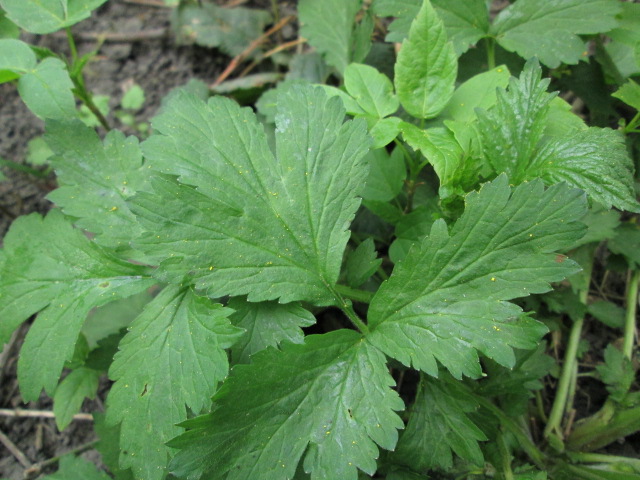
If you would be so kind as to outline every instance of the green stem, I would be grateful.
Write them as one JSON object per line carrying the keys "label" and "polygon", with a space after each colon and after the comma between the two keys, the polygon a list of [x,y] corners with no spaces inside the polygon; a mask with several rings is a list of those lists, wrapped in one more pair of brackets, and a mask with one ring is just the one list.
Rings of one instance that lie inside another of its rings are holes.
{"label": "green stem", "polygon": [[365,303],[369,304],[374,296],[374,292],[354,288],[344,285],[336,285],[335,289],[341,296],[354,301]]}
{"label": "green stem", "polygon": [[633,118],[625,127],[623,131],[625,134],[632,133],[636,131],[635,129],[637,128],[640,123],[640,112],[638,112]]}
{"label": "green stem", "polygon": [[514,480],[513,472],[511,466],[512,456],[505,441],[503,432],[499,431],[497,438],[497,442],[498,450],[502,459],[502,475],[505,480]]}
{"label": "green stem", "polygon": [[624,409],[617,405],[612,400],[607,400],[601,410],[592,416],[580,422],[575,428],[567,440],[567,448],[572,450],[591,451],[601,448],[619,439],[640,431],[640,406]]}
{"label": "green stem", "polygon": [[78,54],[76,44],[71,31],[70,26],[65,29],[67,37],[70,50],[71,51],[72,63],[75,64],[78,58]]}
{"label": "green stem", "polygon": [[593,453],[577,452],[567,452],[567,455],[571,461],[583,463],[622,463],[630,465],[640,471],[640,459],[613,455]]}
{"label": "green stem", "polygon": [[484,38],[487,55],[487,60],[488,70],[491,70],[495,68],[495,41],[491,38]]}
{"label": "green stem", "polygon": [[[401,149],[407,165],[409,172],[410,179],[414,179],[414,166],[413,158],[403,143],[397,138],[394,141],[397,147]],[[415,176],[417,176],[416,172]]]}
{"label": "green stem", "polygon": [[111,127],[108,121],[100,111],[95,104],[93,100],[92,94],[85,88],[83,81],[79,81],[75,78],[71,80],[73,80],[75,87],[75,92],[78,97],[96,117],[100,123],[106,131],[110,131]]}
{"label": "green stem", "polygon": [[[549,420],[544,431],[545,439],[555,432],[562,439],[561,424],[568,401],[569,396],[571,395],[570,388],[577,366],[577,354],[583,326],[584,322],[584,318],[580,318],[573,323],[570,334],[561,375],[551,411],[549,415]],[[580,292],[580,301],[585,305],[587,299],[588,291],[584,290]]]}
{"label": "green stem", "polygon": [[[342,289],[346,287],[344,286],[336,285],[332,290],[333,294],[339,302],[338,306],[349,319],[352,323],[362,334],[367,335],[369,332],[368,326],[360,319],[354,310],[352,305],[351,300],[344,298],[341,293]],[[350,289],[350,286],[345,288]]]}
{"label": "green stem", "polygon": [[640,270],[636,270],[632,274],[627,293],[626,318],[624,333],[623,353],[628,359],[632,358],[636,327],[636,317],[638,297],[638,289],[640,278]]}
{"label": "green stem", "polygon": [[46,173],[27,166],[22,164],[17,163],[0,157],[0,166],[5,166],[17,171],[20,171],[35,176],[39,178],[46,178],[49,174],[48,170]]}

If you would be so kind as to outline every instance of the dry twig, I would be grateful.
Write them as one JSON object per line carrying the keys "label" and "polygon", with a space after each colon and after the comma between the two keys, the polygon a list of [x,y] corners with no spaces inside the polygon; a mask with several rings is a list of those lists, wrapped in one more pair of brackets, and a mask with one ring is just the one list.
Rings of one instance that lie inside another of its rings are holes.
{"label": "dry twig", "polygon": [[32,464],[27,458],[25,454],[1,431],[0,432],[0,441],[18,461],[24,468],[31,468]]}
{"label": "dry twig", "polygon": [[[54,412],[50,411],[32,410],[20,409],[0,409],[0,416],[14,417],[47,418],[55,418]],[[73,416],[73,420],[93,421],[93,415],[86,413],[78,413]]]}

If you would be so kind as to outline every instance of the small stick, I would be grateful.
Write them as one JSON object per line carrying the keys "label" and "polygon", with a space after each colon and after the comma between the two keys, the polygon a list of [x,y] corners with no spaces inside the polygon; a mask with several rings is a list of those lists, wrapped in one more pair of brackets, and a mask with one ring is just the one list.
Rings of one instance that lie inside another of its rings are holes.
{"label": "small stick", "polygon": [[162,0],[122,0],[126,3],[142,5],[147,6],[151,6],[163,8],[169,8],[170,6],[165,4]]}
{"label": "small stick", "polygon": [[0,430],[0,441],[18,461],[24,468],[31,468],[32,465],[27,458],[9,438]]}
{"label": "small stick", "polygon": [[212,85],[213,88],[221,84],[237,67],[248,55],[260,45],[272,34],[279,30],[294,18],[293,16],[289,16],[282,19],[262,35],[256,39],[242,52],[231,60],[231,61],[227,67],[219,76]]}
{"label": "small stick", "polygon": [[[30,410],[22,409],[0,409],[0,416],[18,417],[43,418],[55,418],[54,412],[50,411]],[[93,415],[86,413],[79,413],[71,417],[75,420],[93,421]]]}
{"label": "small stick", "polygon": [[26,469],[24,473],[26,479],[36,475],[40,473],[43,467],[54,464],[58,462],[62,456],[73,454],[78,454],[83,452],[93,447],[99,440],[93,440],[89,442],[50,459],[34,464]]}
{"label": "small stick", "polygon": [[[82,32],[75,34],[75,38],[81,41],[101,41],[115,43],[127,43],[166,38],[169,34],[167,28],[157,28],[143,31],[133,32]],[[62,35],[54,34],[54,36],[60,36]]]}
{"label": "small stick", "polygon": [[301,37],[298,39],[283,43],[280,45],[268,51],[264,54],[262,58],[267,58],[283,50],[299,45],[304,44],[308,39]]}

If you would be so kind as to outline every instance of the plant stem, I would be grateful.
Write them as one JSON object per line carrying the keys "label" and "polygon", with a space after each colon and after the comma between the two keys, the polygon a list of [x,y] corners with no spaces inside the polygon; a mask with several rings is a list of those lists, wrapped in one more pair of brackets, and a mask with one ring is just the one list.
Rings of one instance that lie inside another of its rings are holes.
{"label": "plant stem", "polygon": [[22,164],[17,163],[0,157],[0,166],[5,166],[17,171],[20,171],[35,176],[39,178],[45,178],[48,176],[48,172],[43,172],[27,166]]}
{"label": "plant stem", "polygon": [[369,304],[374,296],[374,292],[353,288],[345,285],[336,285],[335,288],[338,293],[343,297],[355,301]]}
{"label": "plant stem", "polygon": [[338,306],[349,319],[352,323],[362,334],[367,335],[369,332],[368,326],[360,319],[354,310],[352,305],[351,300],[344,298],[341,292],[343,292],[345,288],[351,290],[350,287],[340,286],[342,285],[337,285],[331,289],[335,297],[339,302]]}
{"label": "plant stem", "polygon": [[640,459],[613,455],[593,453],[575,452],[567,452],[567,456],[574,462],[589,463],[623,463],[628,464],[640,470]]}
{"label": "plant stem", "polygon": [[567,440],[567,448],[573,450],[592,451],[603,447],[615,441],[620,438],[633,434],[640,430],[640,406],[624,409],[610,400],[607,400],[601,410],[592,416],[580,422],[573,431]]}
{"label": "plant stem", "polygon": [[[553,433],[562,437],[561,424],[562,420],[570,393],[570,387],[574,373],[577,368],[577,353],[581,336],[584,321],[584,317],[575,321],[572,326],[566,351],[561,375],[556,392],[553,405],[549,416],[549,420],[545,428],[544,433],[546,439]],[[586,305],[588,290],[580,290],[580,301]]]}
{"label": "plant stem", "polygon": [[65,29],[67,37],[70,50],[71,51],[72,63],[75,64],[78,58],[78,54],[76,44],[71,31],[70,26]]}
{"label": "plant stem", "polygon": [[495,41],[491,38],[484,38],[487,55],[487,60],[488,70],[492,70],[495,66]]}
{"label": "plant stem", "polygon": [[512,456],[506,443],[503,432],[499,431],[497,435],[497,444],[498,450],[502,459],[502,470],[501,472],[504,480],[514,480],[513,472],[511,466]]}
{"label": "plant stem", "polygon": [[629,359],[633,358],[632,357],[636,328],[636,317],[638,297],[638,289],[640,278],[640,270],[636,270],[632,274],[627,293],[626,318],[624,333],[623,354]]}

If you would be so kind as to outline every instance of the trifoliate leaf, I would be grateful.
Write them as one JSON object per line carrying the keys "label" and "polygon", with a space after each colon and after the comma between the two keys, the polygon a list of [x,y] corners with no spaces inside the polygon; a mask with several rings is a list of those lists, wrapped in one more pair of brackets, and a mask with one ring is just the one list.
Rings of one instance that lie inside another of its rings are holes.
{"label": "trifoliate leaf", "polygon": [[59,461],[59,468],[57,472],[40,478],[43,480],[110,480],[110,477],[105,473],[98,470],[94,464],[80,457],[69,454],[61,457]]}
{"label": "trifoliate leaf", "polygon": [[402,150],[397,147],[390,156],[385,149],[378,149],[370,151],[365,158],[367,159],[370,168],[368,179],[362,195],[363,199],[367,200],[383,202],[389,201],[393,199],[401,192],[407,173]]}
{"label": "trifoliate leaf", "polygon": [[320,2],[313,0],[300,0],[298,4],[298,13],[301,24],[300,33],[317,51],[323,55],[327,63],[342,73],[351,61],[362,61],[353,57],[354,28],[356,15],[361,7],[362,0],[324,0]]}
{"label": "trifoliate leaf", "polygon": [[496,173],[507,173],[511,182],[516,184],[536,178],[543,178],[548,185],[564,181],[571,185],[583,189],[595,200],[607,208],[612,205],[635,212],[639,209],[633,189],[632,162],[628,155],[621,135],[611,130],[593,127],[585,130],[572,129],[570,136],[556,136],[544,137],[550,104],[555,95],[546,93],[549,80],[541,80],[541,70],[536,61],[529,61],[525,67],[519,79],[511,78],[508,90],[499,90],[497,105],[488,112],[477,110],[485,157]]}
{"label": "trifoliate leaf", "polygon": [[5,343],[18,325],[35,313],[40,312],[30,329],[23,346],[18,364],[18,377],[23,397],[28,400],[37,400],[43,387],[50,393],[54,391],[66,360],[71,359],[83,323],[90,310],[106,303],[138,293],[154,283],[146,274],[147,268],[128,263],[113,257],[88,239],[81,231],[73,229],[58,210],[53,210],[44,219],[36,214],[22,217],[15,221],[4,239],[5,260],[0,267],[0,344]]}
{"label": "trifoliate leaf", "polygon": [[120,446],[125,453],[121,456],[120,467],[131,468],[136,478],[148,480],[163,479],[171,450],[164,444],[181,430],[175,425],[187,419],[187,407],[197,414],[208,405],[208,400],[228,372],[227,354],[224,349],[230,347],[242,332],[230,324],[228,317],[231,311],[208,299],[196,296],[188,289],[170,286],[164,289],[132,324],[129,332],[120,343],[120,349],[109,371],[109,377],[116,381],[107,398],[107,423],[112,424],[121,423]]}
{"label": "trifoliate leaf", "polygon": [[488,3],[484,0],[432,0],[432,3],[444,23],[448,37],[453,44],[457,55],[460,55],[465,52],[482,38],[487,36],[490,27],[489,22],[489,18]]}
{"label": "trifoliate leaf", "polygon": [[399,102],[393,91],[393,85],[387,76],[379,72],[376,68],[366,65],[356,63],[352,63],[344,70],[344,82],[347,93],[353,97],[361,108],[368,114],[375,117],[382,118],[395,113],[399,107]]}
{"label": "trifoliate leaf", "polygon": [[75,414],[79,412],[85,398],[95,398],[97,392],[100,373],[99,371],[88,368],[81,367],[71,372],[57,387],[53,398],[54,402],[53,412],[54,411],[57,426],[60,431],[64,430],[71,422]]}
{"label": "trifoliate leaf", "polygon": [[640,85],[631,79],[627,79],[629,80],[623,85],[615,92],[611,95],[621,100],[628,105],[631,106],[640,112]]}
{"label": "trifoliate leaf", "polygon": [[[262,32],[267,24],[271,23],[271,16],[268,11],[260,9],[252,9],[240,7],[232,8],[220,7],[211,3],[206,3],[201,6],[184,3],[173,11],[172,22],[173,28],[176,32],[178,42],[185,44],[195,43],[202,46],[219,48],[231,56],[236,56],[242,53]],[[256,49],[252,54],[260,53]]]}
{"label": "trifoliate leaf", "polygon": [[235,365],[232,374],[213,399],[216,406],[212,413],[195,419],[185,425],[192,429],[171,442],[171,446],[181,450],[170,464],[173,474],[190,478],[224,479],[228,480],[253,479],[285,480],[292,477],[305,450],[304,471],[311,473],[311,480],[330,479],[357,480],[357,468],[371,475],[376,471],[377,445],[392,450],[397,440],[397,431],[403,424],[395,411],[403,409],[403,403],[397,394],[389,388],[394,382],[387,369],[385,356],[354,331],[344,329],[325,334],[308,336],[303,345],[288,344],[280,351],[269,349],[254,356],[252,365]]}
{"label": "trifoliate leaf", "polygon": [[92,10],[103,4],[107,0],[0,0],[0,6],[5,10],[8,17],[23,29],[31,33],[42,34],[51,33],[74,24],[90,16]]}
{"label": "trifoliate leaf", "polygon": [[441,113],[440,117],[462,122],[470,122],[476,119],[475,108],[490,109],[496,102],[496,89],[500,87],[504,88],[507,86],[510,76],[509,71],[506,66],[499,66],[491,70],[476,75],[467,80],[458,87],[454,92],[449,102]]}
{"label": "trifoliate leaf", "polygon": [[144,169],[142,155],[137,138],[132,136],[127,138],[121,132],[114,130],[108,133],[103,142],[94,130],[76,121],[68,122],[52,121],[47,123],[45,139],[50,147],[56,154],[52,160],[60,187],[48,195],[49,199],[61,207],[66,214],[76,218],[76,225],[96,235],[96,240],[99,244],[120,249],[128,249],[131,240],[140,230],[136,219],[125,202],[135,193],[147,189],[148,169]]}
{"label": "trifoliate leaf", "polygon": [[584,42],[578,35],[594,34],[607,31],[617,26],[616,15],[620,10],[620,2],[613,0],[519,0],[500,12],[490,29],[490,34],[496,37],[498,43],[508,51],[516,52],[526,59],[537,56],[543,64],[554,69],[562,63],[575,64],[586,55]]}
{"label": "trifoliate leaf", "polygon": [[400,103],[409,114],[422,119],[434,117],[443,110],[450,99],[453,92],[457,71],[457,59],[452,44],[449,42],[442,22],[428,0],[425,0],[417,16],[412,23],[408,38],[403,43],[395,65],[395,86]]}
{"label": "trifoliate leaf", "polygon": [[232,323],[245,331],[231,349],[232,363],[250,363],[252,355],[268,347],[277,347],[284,341],[295,343],[304,343],[304,334],[301,328],[313,325],[316,321],[312,313],[296,303],[281,304],[274,302],[251,303],[239,297],[232,298],[227,306],[235,311],[230,317]]}
{"label": "trifoliate leaf", "polygon": [[484,460],[478,442],[488,439],[466,414],[478,410],[478,405],[465,389],[453,380],[445,381],[426,378],[420,384],[414,405],[411,410],[406,430],[401,434],[396,453],[392,454],[394,460],[412,468],[416,471],[424,471],[439,468],[446,470],[450,469],[453,463],[453,453],[474,465],[483,466]]}
{"label": "trifoliate leaf", "polygon": [[619,350],[609,343],[604,352],[604,364],[598,365],[596,369],[614,401],[621,402],[628,392],[636,377],[635,372],[630,360]]}
{"label": "trifoliate leaf", "polygon": [[180,182],[196,186],[198,191],[163,178],[156,179],[153,187],[157,194],[136,196],[132,208],[148,232],[136,245],[161,263],[157,274],[172,281],[182,282],[185,276],[214,298],[226,295],[248,295],[249,302],[278,299],[283,303],[300,300],[323,304],[335,304],[334,285],[338,279],[343,251],[350,236],[347,229],[360,203],[356,197],[362,190],[368,169],[361,161],[368,144],[364,123],[357,120],[344,123],[344,110],[339,99],[329,99],[321,89],[305,86],[294,86],[279,97],[275,131],[277,160],[268,147],[265,134],[252,112],[227,99],[213,98],[207,103],[185,94],[176,98],[154,122],[155,134],[142,145],[147,161],[153,169],[179,176]]}
{"label": "trifoliate leaf", "polygon": [[72,93],[73,85],[65,65],[62,61],[56,58],[50,57],[44,59],[32,70],[20,77],[18,84],[18,90],[22,99],[30,110],[41,119],[69,119],[77,116],[74,97]]}
{"label": "trifoliate leaf", "polygon": [[501,176],[467,196],[465,211],[449,232],[443,220],[434,222],[430,235],[412,248],[404,261],[397,264],[390,279],[382,285],[374,297],[369,308],[370,341],[388,355],[407,365],[412,365],[432,375],[437,375],[437,359],[458,379],[463,375],[478,377],[481,373],[477,355],[478,350],[502,365],[513,366],[515,359],[512,348],[533,348],[547,328],[528,317],[523,317],[521,309],[507,300],[550,290],[549,282],[558,281],[579,270],[575,263],[554,253],[567,247],[584,233],[585,227],[577,221],[585,212],[585,200],[580,191],[563,185],[555,185],[545,190],[541,181],[526,183],[511,190],[506,176]]}
{"label": "trifoliate leaf", "polygon": [[378,259],[376,254],[374,242],[369,238],[363,242],[353,251],[348,254],[345,264],[345,274],[347,284],[355,288],[360,286],[366,282],[375,272],[380,266],[382,259]]}

